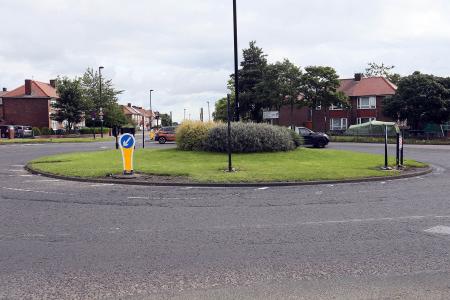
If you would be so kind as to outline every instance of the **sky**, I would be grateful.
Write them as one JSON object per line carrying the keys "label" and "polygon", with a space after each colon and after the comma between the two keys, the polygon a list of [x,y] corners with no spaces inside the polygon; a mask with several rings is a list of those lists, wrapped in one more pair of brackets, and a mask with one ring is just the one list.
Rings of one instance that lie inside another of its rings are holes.
{"label": "sky", "polygon": [[[182,121],[186,108],[186,118],[199,119],[200,108],[203,107],[207,118],[207,100],[212,113],[215,101],[227,95],[226,82],[234,71],[233,49],[232,0],[43,0],[0,0],[0,12],[2,20],[0,40],[0,87],[6,87],[10,90],[23,84],[25,78],[46,82],[58,76],[80,77],[88,67],[96,69],[104,65],[103,76],[112,80],[116,88],[125,91],[118,97],[121,104],[131,103],[149,108],[149,90],[153,88],[152,107],[163,113],[173,112],[174,121]],[[321,65],[334,67],[342,78],[351,78],[355,72],[363,72],[369,61],[395,65],[395,71],[405,76],[417,70],[442,76],[450,76],[450,17],[450,0],[313,0],[237,0],[238,38],[240,52],[253,40],[264,50],[270,63],[287,58],[300,67]]]}

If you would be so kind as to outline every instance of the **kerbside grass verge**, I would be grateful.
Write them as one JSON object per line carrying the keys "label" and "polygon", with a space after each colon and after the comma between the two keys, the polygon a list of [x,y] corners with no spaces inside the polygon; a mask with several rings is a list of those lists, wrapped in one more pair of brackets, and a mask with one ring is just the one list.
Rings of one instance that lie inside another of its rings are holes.
{"label": "kerbside grass verge", "polygon": [[[135,171],[151,175],[174,176],[182,176],[193,182],[204,183],[223,183],[282,182],[353,179],[369,177],[374,177],[398,175],[399,171],[381,171],[380,167],[384,161],[383,156],[379,155],[327,149],[312,149],[300,148],[294,151],[270,153],[233,154],[233,166],[239,171],[231,173],[223,172],[227,167],[227,155],[220,153],[182,151],[175,149],[140,149],[136,150],[134,159]],[[122,170],[122,161],[120,152],[115,150],[65,154],[46,157],[31,161],[30,166],[35,170],[52,174],[86,178],[103,178],[111,174],[120,174]],[[425,164],[410,160],[406,160],[406,166],[410,168],[426,167]],[[391,165],[395,162],[391,160]]]}
{"label": "kerbside grass verge", "polygon": [[23,144],[46,143],[86,143],[93,142],[112,141],[112,137],[107,136],[109,137],[107,137],[102,138],[98,137],[95,139],[91,137],[87,138],[38,138],[32,139],[34,138],[14,139],[0,139],[0,145],[5,144]]}

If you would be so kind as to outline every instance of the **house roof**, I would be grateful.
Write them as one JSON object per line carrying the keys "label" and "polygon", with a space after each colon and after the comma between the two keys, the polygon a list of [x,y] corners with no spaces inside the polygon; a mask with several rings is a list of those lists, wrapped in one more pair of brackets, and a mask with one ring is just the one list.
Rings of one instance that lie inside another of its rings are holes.
{"label": "house roof", "polygon": [[142,115],[142,113],[140,111],[133,107],[132,106],[122,105],[124,112],[127,115]]}
{"label": "house roof", "polygon": [[9,91],[2,95],[4,97],[20,98],[23,97],[42,97],[57,98],[59,97],[56,91],[56,89],[49,84],[37,81],[32,80],[31,83],[31,95],[26,95],[25,92],[25,85],[23,85],[13,90]]}
{"label": "house roof", "polygon": [[365,78],[363,77],[359,82],[354,79],[341,79],[341,84],[339,90],[343,92],[350,97],[367,96],[390,95],[394,95],[396,91],[397,86],[392,83],[387,79],[383,77],[369,77]]}

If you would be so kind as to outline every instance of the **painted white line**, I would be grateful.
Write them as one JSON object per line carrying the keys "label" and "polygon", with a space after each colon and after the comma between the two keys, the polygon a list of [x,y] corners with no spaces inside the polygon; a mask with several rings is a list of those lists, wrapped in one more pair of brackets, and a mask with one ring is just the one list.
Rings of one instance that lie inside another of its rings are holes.
{"label": "painted white line", "polygon": [[13,191],[21,192],[38,193],[50,194],[67,195],[71,195],[71,196],[73,195],[65,193],[57,192],[42,191],[36,190],[22,189],[18,188],[14,188],[2,187],[2,189]]}
{"label": "painted white line", "polygon": [[228,226],[218,226],[213,228],[220,229],[236,229],[249,227],[254,228],[266,228],[281,227],[304,226],[324,225],[341,224],[363,223],[380,222],[394,222],[408,220],[415,220],[432,219],[443,218],[450,219],[450,215],[446,216],[423,215],[425,216],[412,216],[394,217],[378,218],[356,219],[331,220],[325,221],[316,221],[304,222],[285,224],[270,224],[266,225],[258,224],[254,225]]}
{"label": "painted white line", "polygon": [[10,165],[10,167],[23,167],[26,165],[22,165],[19,164],[15,165]]}
{"label": "painted white line", "polygon": [[126,197],[129,199],[143,199],[150,200],[150,198],[148,197],[141,197],[138,196],[134,197]]}
{"label": "painted white line", "polygon": [[13,172],[25,172],[25,170],[23,169],[9,169],[6,171]]}
{"label": "painted white line", "polygon": [[[30,177],[35,176],[31,174],[27,174],[25,175],[19,175],[17,176],[23,177]],[[17,175],[9,175],[11,176],[15,176]]]}
{"label": "painted white line", "polygon": [[115,184],[110,183],[112,184],[98,184],[88,185],[91,187],[103,187],[108,186],[112,186]]}
{"label": "painted white line", "polygon": [[314,193],[317,195],[321,195],[324,193],[322,191],[318,191]]}
{"label": "painted white line", "polygon": [[37,183],[42,182],[60,182],[60,180],[56,179],[45,179],[43,180],[27,180],[23,182],[27,182],[29,183],[33,182]]}
{"label": "painted white line", "polygon": [[384,181],[382,182],[379,183],[381,184],[386,184],[386,182]]}
{"label": "painted white line", "polygon": [[450,235],[450,227],[446,226],[443,226],[439,225],[441,226],[436,226],[423,231],[428,233],[441,234]]}

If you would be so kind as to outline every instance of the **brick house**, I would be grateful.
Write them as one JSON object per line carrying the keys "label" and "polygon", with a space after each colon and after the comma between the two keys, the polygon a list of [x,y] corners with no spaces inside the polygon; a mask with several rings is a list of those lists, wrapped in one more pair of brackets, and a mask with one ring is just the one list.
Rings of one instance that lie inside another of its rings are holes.
{"label": "brick house", "polygon": [[[45,127],[51,128],[55,130],[64,128],[65,124],[55,121],[50,118],[51,113],[54,112],[51,104],[59,99],[56,89],[56,80],[51,80],[47,83],[26,79],[24,85],[10,91],[7,91],[1,95],[1,101],[2,105],[0,106],[3,124],[16,125],[24,125],[42,128]],[[76,126],[80,126],[78,127],[84,126],[84,121]]]}
{"label": "brick house", "polygon": [[146,110],[141,107],[135,106],[130,103],[126,104],[128,105],[121,105],[123,111],[126,117],[131,121],[138,126],[142,126],[143,124],[143,118],[144,120],[144,124],[145,128],[148,128],[151,121],[152,121],[152,127],[157,125],[156,124],[155,119],[154,112],[150,111],[151,110]]}
{"label": "brick house", "polygon": [[[395,94],[397,87],[387,79],[383,77],[370,77],[366,78],[359,74],[355,74],[354,78],[340,80],[340,85],[339,90],[349,97],[351,109],[344,109],[340,107],[331,106],[330,108],[318,107],[314,109],[305,108],[298,108],[294,110],[293,119],[295,126],[306,126],[316,131],[329,132],[344,132],[351,124],[359,124],[373,120],[388,121],[392,121],[382,113],[382,103],[384,98]],[[290,126],[290,106],[283,106],[280,111],[279,125]]]}
{"label": "brick house", "polygon": [[8,88],[3,88],[0,92],[0,124],[2,124],[4,120],[3,113],[3,97],[2,99],[3,95],[4,95],[8,92],[7,89]]}

